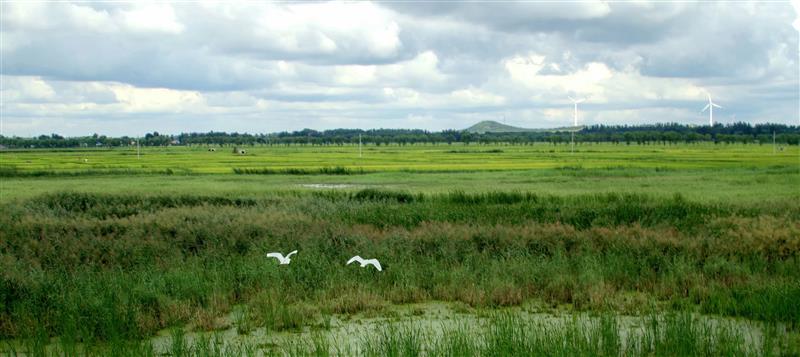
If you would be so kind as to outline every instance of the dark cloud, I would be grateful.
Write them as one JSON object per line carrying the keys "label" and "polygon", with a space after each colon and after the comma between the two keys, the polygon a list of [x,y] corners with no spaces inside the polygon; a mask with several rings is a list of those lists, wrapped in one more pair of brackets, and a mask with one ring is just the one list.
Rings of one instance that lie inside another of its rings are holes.
{"label": "dark cloud", "polygon": [[[790,26],[797,16],[788,3],[610,3],[598,2],[555,3],[525,2],[251,3],[2,3],[4,97],[6,101],[3,113],[9,130],[51,131],[75,118],[89,115],[99,128],[104,120],[113,121],[117,131],[127,122],[158,115],[175,121],[162,129],[167,131],[197,120],[196,128],[226,129],[220,124],[230,119],[240,131],[251,119],[253,131],[348,125],[436,128],[482,117],[497,119],[503,112],[531,126],[546,126],[558,121],[567,104],[565,95],[583,95],[592,98],[585,104],[587,120],[606,120],[617,113],[628,122],[669,121],[702,122],[702,90],[710,90],[726,108],[721,115],[736,115],[741,120],[762,120],[766,117],[796,122],[798,114],[798,32]],[[283,121],[258,119],[273,116],[288,118]],[[146,88],[167,89],[162,92],[146,92]],[[632,111],[648,114],[638,119]],[[55,127],[42,129],[50,121]]]}

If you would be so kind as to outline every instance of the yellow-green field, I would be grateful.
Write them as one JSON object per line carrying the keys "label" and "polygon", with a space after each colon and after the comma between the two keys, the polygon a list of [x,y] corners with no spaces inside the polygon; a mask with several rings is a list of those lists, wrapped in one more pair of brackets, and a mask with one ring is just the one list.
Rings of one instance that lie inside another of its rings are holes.
{"label": "yellow-green field", "polygon": [[[79,192],[157,194],[196,194],[238,196],[261,195],[276,191],[297,190],[301,191],[333,189],[348,190],[375,188],[430,193],[458,190],[467,192],[518,191],[560,195],[603,193],[643,193],[666,197],[679,193],[690,199],[743,202],[800,201],[800,150],[796,146],[774,153],[772,146],[707,144],[687,145],[635,145],[583,144],[571,154],[569,146],[537,144],[530,146],[482,146],[476,145],[396,146],[365,147],[362,159],[358,157],[358,147],[247,147],[245,155],[232,154],[232,148],[217,148],[217,152],[210,152],[204,147],[178,147],[144,148],[138,160],[134,148],[63,150],[0,151],[0,169],[7,173],[0,183],[0,200],[29,197],[48,192],[72,191]],[[365,172],[357,175],[235,175],[232,168],[317,170],[326,167],[342,167]]]}
{"label": "yellow-green field", "polygon": [[246,155],[235,155],[230,147],[223,147],[212,153],[205,147],[171,147],[143,148],[138,159],[135,147],[125,148],[97,149],[0,151],[0,168],[15,168],[21,171],[57,171],[117,170],[121,169],[151,171],[170,169],[180,172],[203,173],[232,173],[233,168],[299,168],[342,167],[372,171],[418,170],[423,171],[505,170],[558,168],[563,167],[697,169],[744,167],[760,168],[800,164],[800,149],[794,145],[774,154],[771,145],[734,145],[705,143],[686,145],[634,145],[588,144],[577,145],[573,154],[569,145],[538,144],[527,146],[442,145],[372,146],[363,148],[363,156],[359,157],[357,146],[292,147],[268,146],[245,147]]}

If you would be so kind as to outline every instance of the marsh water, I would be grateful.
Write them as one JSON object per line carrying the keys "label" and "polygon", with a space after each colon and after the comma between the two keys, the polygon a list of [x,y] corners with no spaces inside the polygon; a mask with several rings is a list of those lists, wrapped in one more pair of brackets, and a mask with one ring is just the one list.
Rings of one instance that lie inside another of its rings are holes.
{"label": "marsh water", "polygon": [[[499,309],[471,309],[462,304],[431,302],[422,304],[391,306],[379,312],[350,315],[330,315],[322,317],[323,321],[317,325],[292,331],[271,331],[265,328],[257,328],[243,333],[237,325],[236,310],[227,317],[230,323],[228,328],[212,332],[187,332],[180,337],[186,346],[198,345],[198,340],[234,347],[257,355],[290,354],[294,351],[310,351],[321,347],[333,355],[361,355],[376,345],[391,343],[392,335],[396,338],[416,341],[424,351],[454,333],[480,340],[483,331],[496,329],[495,323],[498,316],[506,316],[524,322],[529,329],[544,333],[569,330],[589,332],[603,324],[604,316],[597,313],[580,313],[554,310],[543,312],[535,308],[518,307]],[[749,346],[752,354],[762,354],[758,346],[762,346],[764,337],[761,324],[743,319],[736,319],[705,315],[691,314],[692,321],[697,328],[692,333],[712,335],[711,330],[723,331],[744,346]],[[633,343],[641,343],[643,335],[647,334],[654,315],[639,316],[613,315],[613,325],[618,331],[617,343],[621,346],[629,346]],[[175,349],[176,330],[164,330],[150,340],[156,354],[170,355]],[[663,326],[664,331],[670,326]]]}
{"label": "marsh water", "polygon": [[[764,355],[765,338],[764,324],[748,320],[696,314],[686,314],[688,325],[675,327],[675,320],[670,322],[662,314],[628,315],[574,312],[565,309],[543,310],[532,307],[518,307],[495,309],[473,309],[458,303],[428,302],[430,303],[387,306],[381,310],[350,315],[322,315],[318,324],[287,331],[273,331],[263,327],[244,329],[238,323],[242,309],[238,307],[228,315],[219,319],[220,329],[207,332],[192,331],[192,326],[162,330],[148,341],[143,342],[149,355],[251,355],[255,356],[319,354],[320,349],[331,355],[380,355],[387,352],[375,348],[390,348],[392,343],[414,344],[421,352],[430,351],[444,340],[451,340],[457,335],[473,341],[465,343],[487,344],[491,334],[508,333],[496,322],[506,317],[518,323],[507,326],[523,336],[527,333],[547,335],[542,341],[552,342],[554,336],[570,336],[589,341],[594,335],[608,333],[601,331],[610,320],[617,337],[602,337],[600,344],[617,343],[621,355],[639,355],[630,351],[642,351],[640,344],[658,344],[657,335],[689,333],[703,336],[682,336],[697,339],[724,339],[751,355]],[[31,353],[32,348],[23,341],[6,341],[0,344],[0,354],[27,356],[44,354],[65,355],[65,348],[58,338],[52,338],[51,343],[37,352]],[[83,346],[73,347],[78,351],[84,350]],[[779,333],[786,333],[785,326]]]}
{"label": "marsh water", "polygon": [[305,188],[320,189],[336,189],[357,188],[361,188],[366,187],[365,185],[343,184],[337,184],[333,183],[329,184],[323,183],[315,183],[311,184],[304,184],[298,185]]}

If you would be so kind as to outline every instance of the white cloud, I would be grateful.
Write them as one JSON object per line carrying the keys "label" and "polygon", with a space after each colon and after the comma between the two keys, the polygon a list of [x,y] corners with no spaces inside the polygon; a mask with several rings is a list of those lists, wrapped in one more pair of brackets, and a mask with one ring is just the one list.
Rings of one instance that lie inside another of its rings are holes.
{"label": "white cloud", "polygon": [[502,105],[507,101],[502,96],[496,95],[480,89],[470,88],[457,90],[452,92],[450,95],[455,101],[455,105]]}
{"label": "white cloud", "polygon": [[4,13],[3,19],[11,29],[20,29],[30,31],[38,31],[64,29],[69,30],[82,30],[100,33],[108,33],[124,31],[143,32],[151,31],[176,34],[183,31],[184,27],[178,20],[172,5],[167,3],[135,3],[124,8],[104,9],[96,9],[85,4],[33,2],[10,2],[3,4]]}
{"label": "white cloud", "polygon": [[376,75],[377,70],[376,66],[370,65],[366,66],[364,65],[351,65],[347,66],[340,66],[336,68],[335,81],[341,84],[349,86],[356,85],[363,85],[373,83],[377,80]]}
{"label": "white cloud", "polygon": [[549,66],[544,57],[536,54],[531,54],[524,56],[516,56],[503,62],[511,79],[527,88],[536,99],[549,98],[546,94],[563,97],[565,102],[567,96],[575,96],[587,98],[591,103],[611,103],[639,106],[638,101],[643,100],[659,101],[696,100],[703,96],[703,91],[689,80],[684,78],[647,77],[640,74],[636,68],[629,67],[619,71],[612,70],[608,65],[598,62],[587,63],[584,67],[570,73],[548,74],[540,74],[542,69]]}
{"label": "white cloud", "polygon": [[138,88],[127,84],[111,82],[51,82],[39,77],[30,77],[4,76],[3,98],[8,100],[8,110],[12,111],[27,110],[38,115],[75,115],[92,116],[125,113],[137,114],[178,113],[188,113],[202,111],[208,108],[204,95],[195,91],[187,91],[162,88]]}
{"label": "white cloud", "polygon": [[379,74],[382,79],[392,82],[409,83],[413,83],[419,86],[423,86],[440,83],[446,80],[446,76],[438,69],[439,59],[435,52],[431,51],[425,51],[410,60],[394,64],[387,65],[379,67]]}
{"label": "white cloud", "polygon": [[85,130],[124,135],[129,130],[158,130],[164,132],[207,130],[270,131],[343,126],[382,127],[464,128],[478,120],[507,118],[510,124],[532,127],[562,126],[571,122],[572,108],[566,95],[589,97],[580,114],[589,123],[702,122],[703,88],[711,91],[730,116],[753,122],[775,121],[796,123],[799,74],[797,39],[798,16],[788,4],[756,3],[717,4],[697,3],[609,3],[600,1],[568,3],[385,3],[333,1],[302,3],[222,2],[179,3],[167,2],[123,3],[2,2],[3,114],[5,127],[12,135],[45,133],[86,134]]}
{"label": "white cloud", "polygon": [[23,102],[36,102],[49,100],[55,98],[55,93],[52,87],[46,82],[40,78],[32,77],[10,77],[4,76],[3,79],[4,82],[3,97],[6,101],[25,103]]}
{"label": "white cloud", "polygon": [[791,3],[794,9],[796,14],[796,18],[793,22],[793,27],[798,31],[800,31],[800,0],[792,0]]}
{"label": "white cloud", "polygon": [[184,91],[161,88],[137,88],[129,85],[115,84],[111,84],[110,89],[115,95],[122,110],[129,112],[190,112],[205,104],[204,98],[200,93],[193,91]]}
{"label": "white cloud", "polygon": [[512,79],[532,89],[570,93],[586,96],[603,96],[605,88],[603,84],[612,78],[613,74],[606,64],[597,62],[588,63],[585,67],[572,73],[562,74],[541,74],[540,71],[546,66],[543,55],[530,54],[526,56],[517,56],[505,61],[505,67]]}
{"label": "white cloud", "polygon": [[406,88],[387,88],[383,88],[383,94],[389,101],[394,102],[405,105],[414,105],[419,104],[421,96],[419,92],[412,89]]}
{"label": "white cloud", "polygon": [[232,4],[228,3],[206,3],[201,8],[194,8],[186,11],[192,13],[192,17],[202,17],[204,22],[209,22],[219,26],[210,32],[209,45],[222,51],[242,51],[256,56],[273,57],[284,55],[318,55],[317,61],[327,61],[329,57],[368,60],[383,60],[394,58],[402,47],[399,35],[400,27],[392,18],[392,14],[373,3],[360,2],[289,3],[291,4],[265,3]]}
{"label": "white cloud", "polygon": [[184,30],[184,26],[179,22],[173,8],[170,4],[142,3],[137,3],[131,10],[122,10],[119,14],[122,23],[129,29],[136,31],[150,31],[174,34],[180,33]]}

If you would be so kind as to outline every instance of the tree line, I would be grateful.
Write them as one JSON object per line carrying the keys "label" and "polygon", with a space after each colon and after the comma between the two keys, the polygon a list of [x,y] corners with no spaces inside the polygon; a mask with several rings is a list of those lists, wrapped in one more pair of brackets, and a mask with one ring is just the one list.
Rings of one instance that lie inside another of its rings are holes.
{"label": "tree line", "polygon": [[800,126],[780,124],[752,124],[747,123],[719,124],[712,126],[695,126],[672,123],[648,125],[593,125],[574,132],[564,131],[539,131],[504,133],[474,133],[458,130],[446,130],[435,132],[417,129],[337,129],[320,131],[308,129],[298,131],[263,134],[254,134],[231,132],[183,133],[176,135],[166,135],[153,132],[139,138],[127,136],[113,137],[97,134],[81,137],[66,137],[56,134],[34,137],[0,136],[0,146],[7,148],[54,148],[144,146],[195,145],[237,145],[349,145],[361,142],[367,145],[388,145],[443,144],[461,143],[468,144],[501,144],[524,145],[539,142],[557,144],[574,141],[578,143],[589,142],[594,143],[637,144],[641,145],[691,143],[701,142],[755,144],[770,144],[774,141],[783,145],[798,145],[800,141]]}

